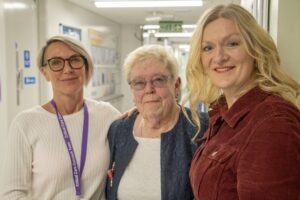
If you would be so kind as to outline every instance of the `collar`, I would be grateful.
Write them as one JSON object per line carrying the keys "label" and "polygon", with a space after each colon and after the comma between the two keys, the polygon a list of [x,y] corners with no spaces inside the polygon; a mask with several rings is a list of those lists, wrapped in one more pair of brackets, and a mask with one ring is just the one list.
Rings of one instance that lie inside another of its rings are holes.
{"label": "collar", "polygon": [[266,97],[270,95],[266,92],[262,91],[258,86],[250,90],[238,99],[232,106],[228,111],[228,109],[225,97],[221,96],[219,100],[211,106],[212,110],[208,113],[211,119],[210,121],[214,124],[219,118],[223,118],[226,123],[232,128],[233,128],[237,125],[241,118],[242,118],[254,108],[258,103],[263,101]]}

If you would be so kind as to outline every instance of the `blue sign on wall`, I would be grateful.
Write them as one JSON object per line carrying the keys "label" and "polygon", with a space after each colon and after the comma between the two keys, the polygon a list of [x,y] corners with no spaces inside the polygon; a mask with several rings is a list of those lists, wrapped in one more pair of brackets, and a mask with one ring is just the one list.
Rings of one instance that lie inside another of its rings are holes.
{"label": "blue sign on wall", "polygon": [[36,82],[36,77],[32,76],[27,76],[29,77],[24,77],[24,84],[26,85],[31,84],[35,84]]}
{"label": "blue sign on wall", "polygon": [[30,51],[28,50],[24,50],[24,66],[25,68],[29,68],[30,66]]}

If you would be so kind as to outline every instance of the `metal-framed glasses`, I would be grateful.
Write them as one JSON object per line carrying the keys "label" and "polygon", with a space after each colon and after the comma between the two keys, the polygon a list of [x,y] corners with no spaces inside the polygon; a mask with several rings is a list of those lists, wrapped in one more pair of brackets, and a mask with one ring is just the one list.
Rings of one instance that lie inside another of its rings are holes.
{"label": "metal-framed glasses", "polygon": [[81,69],[85,64],[85,58],[83,56],[79,55],[75,55],[66,59],[59,57],[55,57],[47,60],[47,63],[52,71],[56,72],[58,71],[62,71],[64,69],[65,65],[65,61],[68,61],[69,66],[73,69]]}
{"label": "metal-framed glasses", "polygon": [[158,75],[153,77],[149,81],[142,79],[135,79],[129,82],[129,86],[130,85],[132,89],[137,91],[142,90],[146,87],[147,83],[150,83],[153,87],[158,88],[162,88],[166,86],[167,82],[171,77],[171,76],[162,75]]}

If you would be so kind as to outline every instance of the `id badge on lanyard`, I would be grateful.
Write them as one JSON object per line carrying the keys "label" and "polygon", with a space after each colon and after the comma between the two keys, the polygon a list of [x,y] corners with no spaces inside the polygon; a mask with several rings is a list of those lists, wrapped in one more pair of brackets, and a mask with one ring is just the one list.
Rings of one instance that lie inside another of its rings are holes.
{"label": "id badge on lanyard", "polygon": [[51,103],[52,105],[55,110],[57,117],[61,130],[67,149],[70,157],[72,169],[73,179],[76,192],[76,196],[80,199],[81,191],[81,184],[80,180],[81,178],[82,172],[84,168],[86,157],[87,142],[88,136],[88,123],[89,125],[88,110],[86,105],[84,102],[84,120],[82,136],[81,154],[80,165],[80,171],[77,165],[77,163],[74,150],[72,144],[65,122],[62,115],[59,112],[55,102],[52,98]]}

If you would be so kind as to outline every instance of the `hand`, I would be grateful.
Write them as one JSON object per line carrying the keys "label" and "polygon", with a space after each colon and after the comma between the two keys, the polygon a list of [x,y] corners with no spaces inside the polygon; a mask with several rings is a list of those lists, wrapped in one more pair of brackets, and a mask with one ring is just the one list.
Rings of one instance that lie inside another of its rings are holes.
{"label": "hand", "polygon": [[135,106],[130,109],[124,112],[120,117],[121,118],[126,118],[131,116],[137,109]]}

